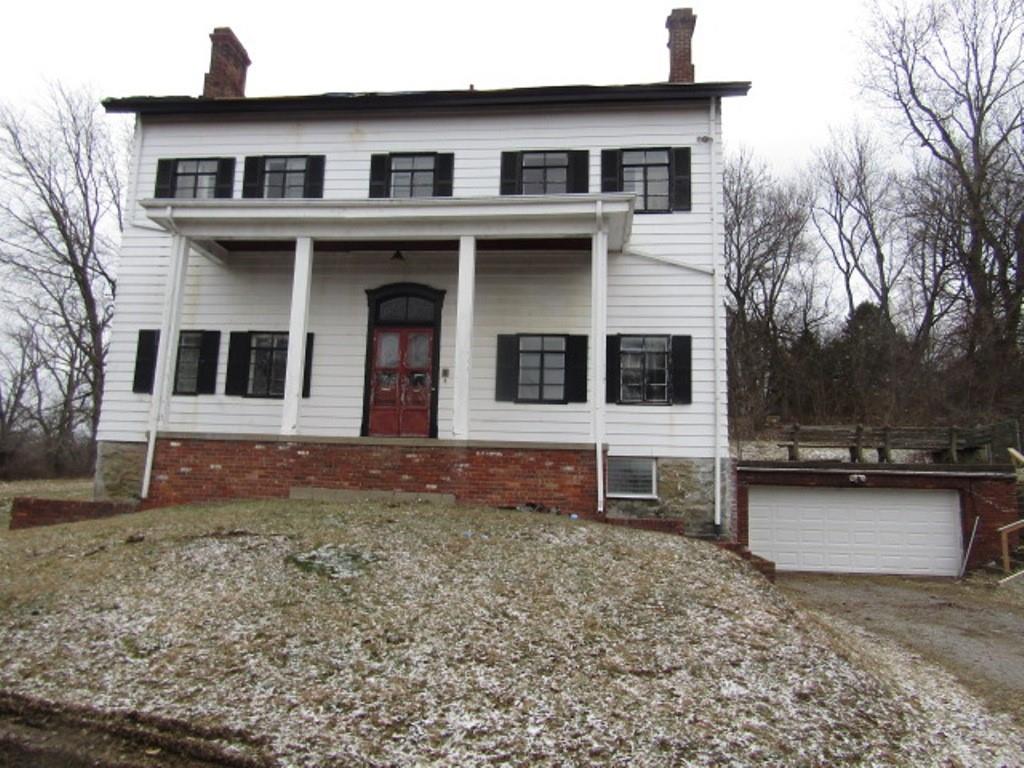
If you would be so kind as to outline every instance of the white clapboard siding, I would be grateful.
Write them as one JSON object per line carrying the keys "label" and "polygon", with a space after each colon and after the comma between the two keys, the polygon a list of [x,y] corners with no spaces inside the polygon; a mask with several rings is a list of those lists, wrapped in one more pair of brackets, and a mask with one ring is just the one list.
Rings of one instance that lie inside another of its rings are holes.
{"label": "white clapboard siding", "polygon": [[[705,269],[715,264],[710,191],[717,188],[720,213],[721,141],[699,142],[701,135],[721,136],[719,125],[710,128],[706,105],[517,114],[235,119],[228,121],[146,118],[136,142],[130,221],[123,238],[115,321],[112,333],[100,440],[144,440],[150,396],[131,393],[137,330],[160,326],[170,236],[155,230],[135,200],[152,197],[159,158],[231,156],[237,158],[234,197],[241,197],[244,158],[249,155],[325,154],[324,198],[367,199],[370,156],[377,152],[454,151],[455,197],[497,196],[499,188],[501,151],[533,149],[589,149],[591,191],[600,192],[600,151],[605,148],[691,146],[692,212],[634,217],[629,249]],[[470,412],[470,435],[476,439],[573,442],[593,439],[591,403],[547,406],[495,402],[496,336],[521,332],[590,334],[590,261],[589,252],[478,253]],[[710,457],[713,443],[712,281],[707,275],[637,255],[609,255],[608,332],[684,333],[693,336],[693,405],[664,407],[607,406],[607,440],[614,455]],[[301,404],[300,433],[323,436],[358,436],[362,418],[367,318],[366,289],[394,282],[419,282],[446,291],[440,334],[440,369],[453,368],[458,254],[409,252],[404,262],[391,261],[388,254],[316,254],[309,326],[315,335],[312,395]],[[180,327],[222,331],[217,387],[222,394],[231,330],[288,330],[292,253],[233,255],[224,267],[192,254]],[[278,432],[282,401],[216,396],[172,397],[169,428],[182,431]],[[438,437],[451,435],[452,377],[439,379]],[[720,434],[725,435],[725,378],[722,358]],[[604,383],[588,382],[588,393],[604,400]],[[711,177],[711,152],[715,152],[716,174]]]}

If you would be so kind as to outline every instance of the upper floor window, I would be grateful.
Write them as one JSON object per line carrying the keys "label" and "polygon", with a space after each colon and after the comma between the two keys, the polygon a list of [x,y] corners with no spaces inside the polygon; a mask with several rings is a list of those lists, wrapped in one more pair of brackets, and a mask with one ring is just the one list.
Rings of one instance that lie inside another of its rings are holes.
{"label": "upper floor window", "polygon": [[235,166],[235,158],[195,158],[193,159],[162,159],[158,161],[155,197],[160,198],[203,199],[232,197]]}
{"label": "upper floor window", "polygon": [[635,210],[639,213],[686,211],[691,209],[690,148],[638,148],[602,150],[602,192],[633,192],[636,196]]}
{"label": "upper floor window", "polygon": [[503,152],[501,158],[501,194],[506,195],[524,194],[533,195],[575,193],[585,193],[589,191],[589,152],[585,150],[554,150],[542,151]]}
{"label": "upper floor window", "polygon": [[370,198],[448,197],[452,195],[454,157],[453,153],[394,153],[390,154],[375,154],[371,156],[370,181]]}
{"label": "upper floor window", "polygon": [[323,192],[325,157],[321,155],[307,156],[259,156],[246,158],[243,185],[243,198],[322,198]]}

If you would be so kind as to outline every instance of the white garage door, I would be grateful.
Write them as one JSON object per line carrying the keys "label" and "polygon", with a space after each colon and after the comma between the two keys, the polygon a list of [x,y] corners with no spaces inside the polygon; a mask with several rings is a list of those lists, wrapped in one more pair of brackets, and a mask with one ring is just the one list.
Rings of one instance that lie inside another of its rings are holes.
{"label": "white garage door", "polygon": [[749,491],[749,547],[752,552],[775,562],[778,570],[860,573],[883,573],[917,575],[958,575],[962,556],[962,542],[958,493],[954,491],[889,489],[784,487],[752,487]]}

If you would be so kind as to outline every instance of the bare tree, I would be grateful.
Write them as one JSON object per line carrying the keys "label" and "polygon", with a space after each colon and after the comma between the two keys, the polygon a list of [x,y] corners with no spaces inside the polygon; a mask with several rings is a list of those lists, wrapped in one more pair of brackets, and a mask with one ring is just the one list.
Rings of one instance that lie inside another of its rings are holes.
{"label": "bare tree", "polygon": [[780,182],[772,176],[765,165],[744,152],[728,160],[724,169],[726,286],[729,304],[729,369],[730,399],[735,419],[755,430],[760,427],[777,400],[786,345],[799,335],[813,320],[813,291],[809,291],[804,267],[812,255],[806,236],[811,198],[804,185],[797,182]]}
{"label": "bare tree", "polygon": [[901,180],[876,140],[859,125],[847,133],[835,133],[831,145],[818,153],[815,165],[817,196],[812,219],[843,280],[849,318],[853,316],[858,304],[858,288],[863,286],[872,302],[880,308],[885,319],[891,321],[895,312],[895,294],[904,269],[900,200]]}
{"label": "bare tree", "polygon": [[967,354],[975,360],[976,376],[984,376],[991,384],[984,405],[993,406],[1003,397],[1019,389],[1020,341],[1024,287],[1024,170],[1021,161],[1024,126],[1024,0],[927,0],[912,7],[875,5],[875,24],[870,34],[866,86],[896,111],[897,119],[909,139],[936,164],[948,170],[948,180],[956,187],[949,190],[961,203],[962,236],[954,255],[970,300],[966,340]]}
{"label": "bare tree", "polygon": [[[20,113],[7,106],[0,106],[0,263],[20,314],[29,329],[38,326],[35,338],[53,354],[44,361],[51,371],[64,410],[71,402],[82,408],[88,433],[94,438],[101,410],[107,330],[111,319],[116,282],[112,267],[122,219],[119,162],[97,102],[89,93],[54,87],[46,104],[31,114]],[[77,417],[66,417],[60,431],[74,427]],[[36,408],[37,420],[42,420],[42,410]]]}

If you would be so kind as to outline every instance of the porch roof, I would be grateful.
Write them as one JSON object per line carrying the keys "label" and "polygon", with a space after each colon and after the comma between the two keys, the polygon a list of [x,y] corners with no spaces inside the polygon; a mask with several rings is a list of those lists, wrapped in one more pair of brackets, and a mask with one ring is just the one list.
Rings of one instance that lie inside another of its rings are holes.
{"label": "porch roof", "polygon": [[609,250],[620,250],[630,237],[635,197],[631,194],[615,193],[586,195],[354,200],[236,199],[227,200],[149,199],[139,201],[148,218],[167,231],[185,236],[211,251],[226,250],[225,241],[291,241],[303,236],[318,240],[394,241],[449,241],[468,235],[488,239],[531,239],[580,238],[607,229]]}

